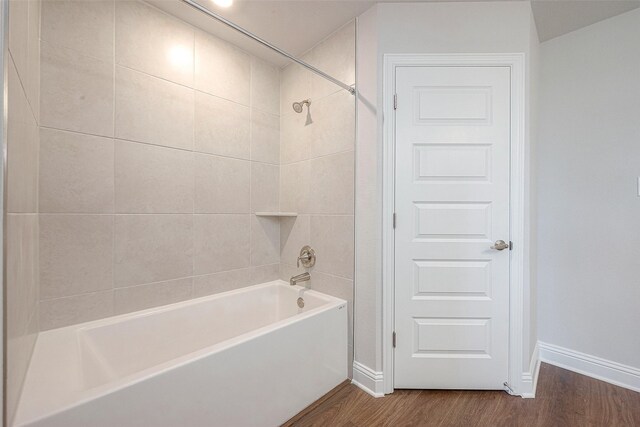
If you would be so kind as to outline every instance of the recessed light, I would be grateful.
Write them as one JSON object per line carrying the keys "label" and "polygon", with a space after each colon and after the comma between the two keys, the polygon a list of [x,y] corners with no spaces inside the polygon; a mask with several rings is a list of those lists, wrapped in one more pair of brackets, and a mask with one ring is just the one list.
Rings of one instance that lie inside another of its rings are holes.
{"label": "recessed light", "polygon": [[233,2],[233,0],[213,0],[213,4],[214,3],[218,6],[226,8],[227,7],[231,6]]}

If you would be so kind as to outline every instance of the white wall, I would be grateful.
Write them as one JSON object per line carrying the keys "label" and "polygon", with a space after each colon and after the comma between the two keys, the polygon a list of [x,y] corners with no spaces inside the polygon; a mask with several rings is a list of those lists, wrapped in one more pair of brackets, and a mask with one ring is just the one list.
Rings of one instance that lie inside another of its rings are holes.
{"label": "white wall", "polygon": [[637,179],[640,174],[640,10],[635,10],[551,40],[541,45],[540,143],[538,148],[539,236],[538,258],[539,266],[539,336],[541,341],[635,367],[640,369],[640,339],[638,333],[640,322],[640,202]]}
{"label": "white wall", "polygon": [[[381,174],[382,154],[382,115],[376,111],[377,121],[372,123],[373,111],[382,106],[382,64],[384,53],[525,53],[528,65],[530,50],[537,48],[529,2],[458,2],[453,3],[383,3],[361,16],[358,49],[359,68],[358,83],[361,93],[366,93],[359,105],[357,154],[356,229],[356,331],[355,350],[356,360],[376,372],[382,371],[382,348],[380,332],[381,314],[382,259],[379,244],[382,236],[380,216],[382,208]],[[371,50],[377,50],[377,75],[373,76],[361,70],[372,63]],[[535,328],[531,328],[533,339],[524,343],[525,360],[522,365],[527,366],[532,349],[531,342],[535,343]],[[372,101],[373,91],[370,85],[373,78],[377,80],[376,101]],[[527,75],[528,80],[533,65],[529,65]],[[377,140],[373,141],[371,132],[376,132]],[[376,238],[379,245],[369,243]],[[366,166],[375,172],[363,171]]]}
{"label": "white wall", "polygon": [[526,214],[525,222],[529,224],[526,239],[529,243],[526,248],[525,257],[528,261],[528,269],[525,273],[529,280],[525,284],[525,293],[529,298],[529,304],[525,305],[525,318],[530,320],[524,324],[526,334],[530,340],[524,342],[523,361],[524,366],[531,361],[538,339],[537,316],[537,233],[538,222],[537,213],[538,195],[536,176],[538,172],[536,166],[539,125],[539,104],[540,44],[533,14],[531,11],[530,18],[529,54],[527,58],[527,84],[528,102],[526,106],[527,110],[527,156],[529,160],[527,164],[528,169],[527,174],[526,190],[529,204]]}
{"label": "white wall", "polygon": [[355,240],[356,257],[355,262],[355,295],[357,303],[355,313],[355,359],[360,363],[371,368],[381,366],[380,354],[382,326],[379,315],[381,311],[382,257],[381,233],[382,225],[380,197],[382,189],[382,177],[380,173],[382,160],[379,154],[382,150],[379,135],[379,117],[381,113],[378,107],[379,80],[378,65],[378,7],[374,6],[358,18],[357,46],[357,84],[358,94],[357,117],[356,158],[356,190],[355,213],[357,220],[355,226],[356,235]]}
{"label": "white wall", "polygon": [[379,53],[464,53],[527,52],[529,48],[528,43],[531,8],[528,2],[456,2],[454,3],[387,3],[379,5],[380,26]]}

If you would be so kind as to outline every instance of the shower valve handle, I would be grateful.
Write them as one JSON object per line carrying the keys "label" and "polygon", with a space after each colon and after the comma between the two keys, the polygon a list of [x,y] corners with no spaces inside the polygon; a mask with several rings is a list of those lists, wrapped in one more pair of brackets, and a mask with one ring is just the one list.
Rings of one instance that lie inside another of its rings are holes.
{"label": "shower valve handle", "polygon": [[310,246],[306,245],[301,250],[298,258],[297,259],[297,267],[300,267],[301,263],[305,268],[309,268],[315,266],[316,257],[315,252]]}

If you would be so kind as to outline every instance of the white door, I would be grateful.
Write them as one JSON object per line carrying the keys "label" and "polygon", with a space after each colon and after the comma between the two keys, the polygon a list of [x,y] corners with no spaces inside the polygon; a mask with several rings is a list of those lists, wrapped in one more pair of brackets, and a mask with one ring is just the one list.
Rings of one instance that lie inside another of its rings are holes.
{"label": "white door", "polygon": [[396,67],[397,110],[396,115],[395,211],[397,216],[395,235],[395,327],[394,388],[469,389],[502,389],[508,377],[509,289],[509,248],[501,250],[494,247],[497,240],[509,241],[510,71],[509,67],[423,67]]}

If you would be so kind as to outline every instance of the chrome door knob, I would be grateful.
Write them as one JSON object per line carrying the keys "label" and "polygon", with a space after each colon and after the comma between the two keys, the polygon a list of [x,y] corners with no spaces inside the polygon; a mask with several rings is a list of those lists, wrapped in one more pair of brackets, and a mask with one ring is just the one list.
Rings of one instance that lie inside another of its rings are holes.
{"label": "chrome door knob", "polygon": [[497,250],[501,251],[505,249],[509,248],[509,244],[502,240],[497,240],[494,244],[494,245],[489,248]]}

